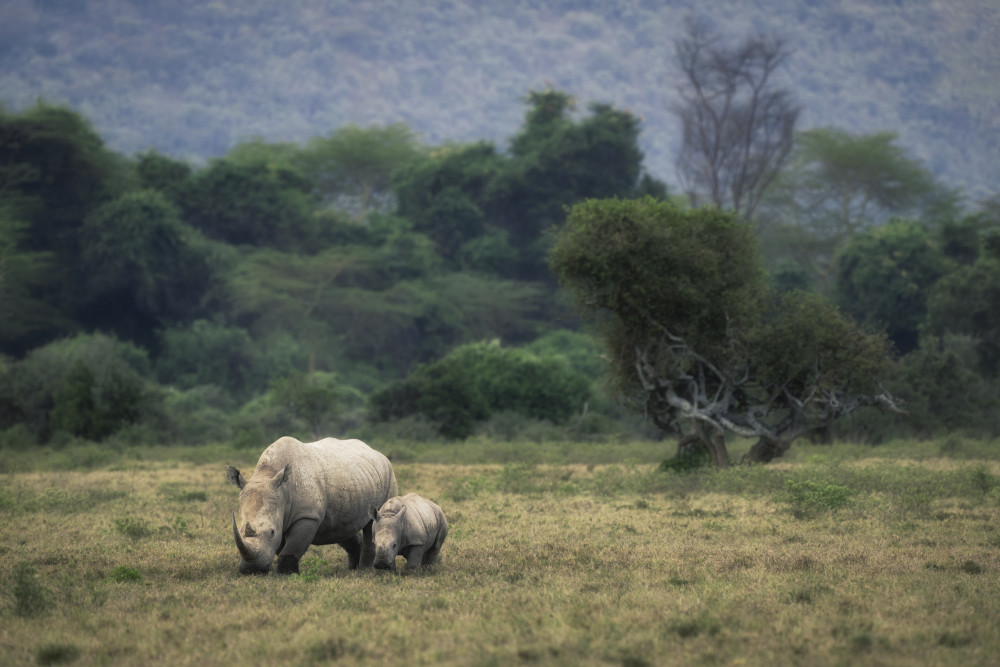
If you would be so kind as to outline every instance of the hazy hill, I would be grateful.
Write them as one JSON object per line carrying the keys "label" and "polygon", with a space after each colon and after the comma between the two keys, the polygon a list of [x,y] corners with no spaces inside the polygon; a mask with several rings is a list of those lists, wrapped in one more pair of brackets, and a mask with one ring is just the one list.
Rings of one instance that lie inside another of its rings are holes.
{"label": "hazy hill", "polygon": [[129,154],[152,147],[171,155],[199,160],[221,154],[244,137],[303,141],[346,124],[407,123],[429,143],[494,139],[500,144],[522,123],[524,93],[550,85],[576,96],[582,105],[597,100],[635,111],[644,118],[643,142],[649,169],[662,180],[674,182],[675,124],[667,109],[673,96],[672,41],[692,11],[711,18],[734,37],[755,29],[783,33],[797,50],[785,73],[805,109],[801,127],[832,125],[858,132],[897,130],[905,146],[944,178],[977,197],[997,192],[1000,179],[1000,4],[995,0],[820,1],[572,0],[298,0],[282,4],[273,0],[175,0],[155,3],[142,0],[4,0],[0,5],[0,102],[17,111],[40,98],[83,111],[113,149]]}

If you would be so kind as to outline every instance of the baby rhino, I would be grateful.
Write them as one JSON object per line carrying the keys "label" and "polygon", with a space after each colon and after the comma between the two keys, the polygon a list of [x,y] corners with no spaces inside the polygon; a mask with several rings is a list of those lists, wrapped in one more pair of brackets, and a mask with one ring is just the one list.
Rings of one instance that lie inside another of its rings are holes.
{"label": "baby rhino", "polygon": [[377,510],[372,506],[371,513],[375,551],[374,568],[396,572],[395,558],[401,554],[407,561],[406,567],[408,571],[422,565],[434,564],[448,531],[445,515],[437,504],[413,493],[402,496],[397,496],[389,499]]}

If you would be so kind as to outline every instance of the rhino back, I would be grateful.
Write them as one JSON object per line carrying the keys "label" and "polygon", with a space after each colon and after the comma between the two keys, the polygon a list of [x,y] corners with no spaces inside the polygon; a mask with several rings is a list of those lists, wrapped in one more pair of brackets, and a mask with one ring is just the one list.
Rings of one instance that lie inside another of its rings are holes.
{"label": "rhino back", "polygon": [[358,439],[342,440],[327,438],[316,442],[304,443],[287,436],[277,441],[266,450],[258,463],[258,469],[263,464],[266,469],[279,470],[285,465],[291,465],[288,496],[289,504],[285,511],[285,526],[301,518],[314,518],[322,521],[320,531],[329,539],[342,535],[346,537],[360,530],[369,520],[369,508],[381,506],[387,499],[397,494],[397,483],[390,463],[386,457]]}
{"label": "rhino back", "polygon": [[400,498],[401,504],[407,505],[407,511],[403,518],[406,523],[404,530],[404,539],[409,544],[428,544],[436,540],[437,536],[441,530],[446,528],[446,522],[442,510],[433,502],[414,493],[410,493]]}

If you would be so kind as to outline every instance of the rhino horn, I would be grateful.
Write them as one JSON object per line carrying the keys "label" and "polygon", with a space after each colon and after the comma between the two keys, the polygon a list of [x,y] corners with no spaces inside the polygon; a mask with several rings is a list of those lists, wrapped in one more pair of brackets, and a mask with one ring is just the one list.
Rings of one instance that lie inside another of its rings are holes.
{"label": "rhino horn", "polygon": [[251,561],[255,559],[255,555],[253,553],[244,542],[240,534],[235,517],[235,513],[233,513],[233,530],[234,536],[238,550],[243,559],[247,561]]}
{"label": "rhino horn", "polygon": [[257,535],[256,531],[252,527],[248,520],[244,529],[244,535],[247,537],[256,537]]}

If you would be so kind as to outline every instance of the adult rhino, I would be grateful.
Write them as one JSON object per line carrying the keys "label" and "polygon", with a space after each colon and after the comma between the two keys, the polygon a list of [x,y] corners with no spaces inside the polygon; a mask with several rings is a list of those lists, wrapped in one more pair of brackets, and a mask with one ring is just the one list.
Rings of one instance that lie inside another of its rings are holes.
{"label": "adult rhino", "polygon": [[233,513],[233,532],[240,558],[239,572],[248,574],[268,572],[277,553],[277,574],[297,574],[299,561],[310,545],[338,544],[347,551],[350,568],[371,567],[374,560],[370,507],[379,506],[399,492],[391,465],[387,458],[359,440],[322,439],[316,442],[304,443],[292,437],[282,437],[263,451],[251,477],[247,479],[232,465],[227,466],[227,479],[241,489],[239,498],[241,514],[239,525]]}

